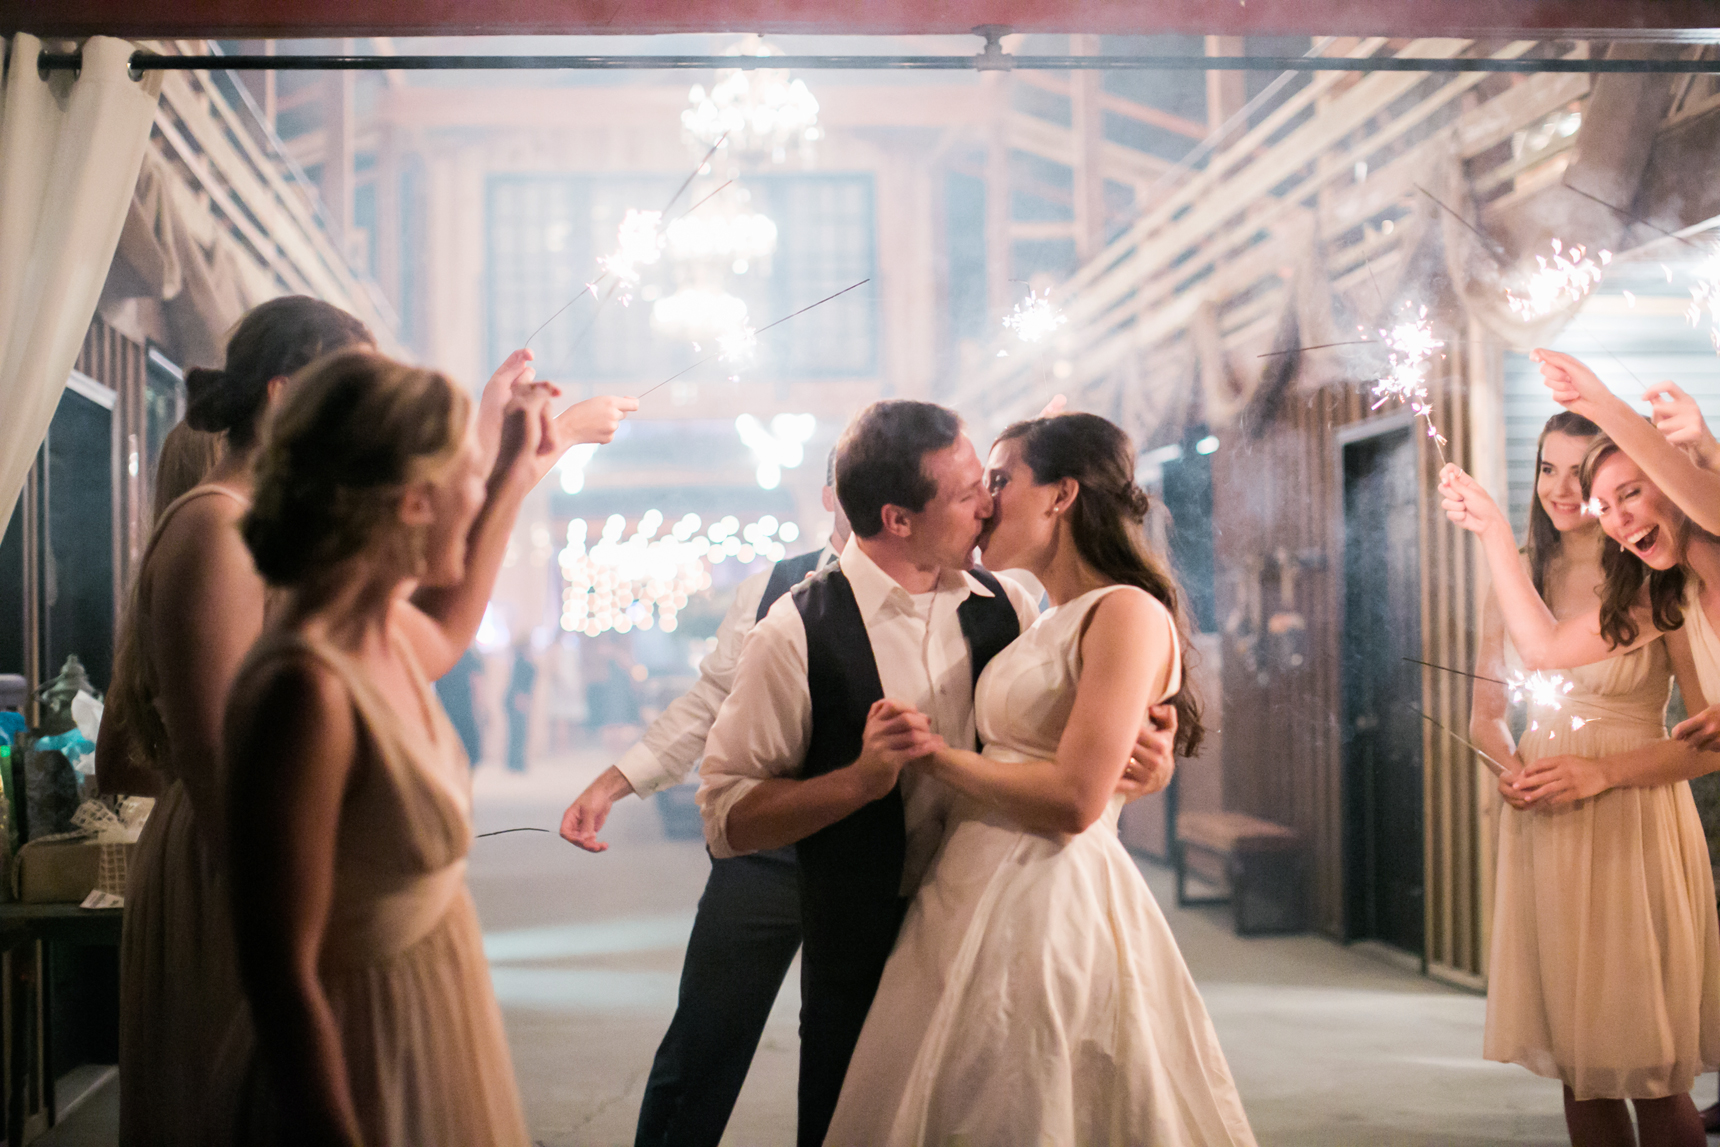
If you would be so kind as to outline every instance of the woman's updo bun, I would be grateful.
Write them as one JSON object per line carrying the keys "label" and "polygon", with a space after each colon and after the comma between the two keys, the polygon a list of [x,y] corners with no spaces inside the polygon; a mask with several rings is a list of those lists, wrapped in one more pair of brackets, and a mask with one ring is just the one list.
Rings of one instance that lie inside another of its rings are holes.
{"label": "woman's updo bun", "polygon": [[333,305],[305,296],[288,296],[264,302],[247,313],[234,328],[227,343],[225,368],[192,368],[186,372],[187,407],[185,421],[196,430],[226,433],[229,450],[244,450],[255,441],[261,415],[268,402],[268,385],[274,378],[289,376],[326,353],[357,345],[374,346],[375,338],[363,322]]}
{"label": "woman's updo bun", "polygon": [[303,370],[266,421],[256,463],[253,502],[240,527],[259,573],[271,586],[299,585],[365,551],[388,555],[405,530],[395,511],[406,488],[414,482],[435,480],[455,461],[463,447],[471,403],[465,392],[440,373],[398,363],[374,351],[349,349],[324,357]]}

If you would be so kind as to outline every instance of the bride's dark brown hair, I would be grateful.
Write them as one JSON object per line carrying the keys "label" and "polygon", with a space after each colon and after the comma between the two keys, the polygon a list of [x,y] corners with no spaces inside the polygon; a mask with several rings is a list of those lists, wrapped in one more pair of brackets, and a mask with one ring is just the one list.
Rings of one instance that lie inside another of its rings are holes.
{"label": "bride's dark brown hair", "polygon": [[1134,480],[1135,451],[1129,437],[1117,426],[1096,414],[1072,413],[1017,422],[1006,429],[996,442],[1015,442],[1036,484],[1044,485],[1072,478],[1080,488],[1066,515],[1078,554],[1098,573],[1115,582],[1141,588],[1163,603],[1172,615],[1181,651],[1181,689],[1171,700],[1178,714],[1177,751],[1182,756],[1195,756],[1204,736],[1200,703],[1192,684],[1192,645],[1175,578],[1147,547],[1142,526],[1151,504],[1149,496]]}
{"label": "bride's dark brown hair", "polygon": [[[1681,564],[1669,570],[1654,570],[1608,535],[1603,535],[1601,566],[1604,575],[1599,612],[1600,633],[1615,649],[1635,643],[1640,629],[1631,611],[1643,595],[1645,583],[1654,626],[1663,632],[1679,629],[1684,622],[1682,605],[1687,578],[1681,558],[1696,527],[1685,515],[1675,537]],[[1593,486],[1598,469],[1608,459],[1622,450],[1611,438],[1603,435],[1595,440],[1583,458],[1578,475],[1585,504],[1593,497]]]}

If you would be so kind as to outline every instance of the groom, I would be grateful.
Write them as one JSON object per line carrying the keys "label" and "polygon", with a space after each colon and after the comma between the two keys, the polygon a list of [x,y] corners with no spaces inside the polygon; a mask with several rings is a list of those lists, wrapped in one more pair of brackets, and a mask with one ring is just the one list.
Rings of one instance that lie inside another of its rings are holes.
{"label": "groom", "polygon": [[[930,403],[899,400],[874,403],[849,426],[837,448],[836,488],[854,534],[835,565],[801,583],[755,627],[744,648],[733,688],[708,737],[698,798],[712,855],[719,858],[797,843],[800,866],[803,955],[798,1144],[817,1147],[824,1138],[854,1048],[905,911],[942,837],[949,790],[905,765],[944,744],[976,745],[972,690],[987,661],[1033,622],[1038,609],[1020,585],[967,566],[992,505],[978,457],[955,413]],[[1136,755],[1151,766],[1168,763],[1173,731],[1144,731]]]}

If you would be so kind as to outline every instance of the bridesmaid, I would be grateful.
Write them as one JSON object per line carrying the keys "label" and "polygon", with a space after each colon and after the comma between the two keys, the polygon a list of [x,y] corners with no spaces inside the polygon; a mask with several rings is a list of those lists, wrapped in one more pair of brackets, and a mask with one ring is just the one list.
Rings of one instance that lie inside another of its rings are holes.
{"label": "bridesmaid", "polygon": [[[442,376],[356,349],[319,361],[299,377],[271,423],[257,470],[257,501],[240,528],[258,569],[282,600],[236,680],[226,719],[228,858],[238,958],[255,1029],[255,1054],[235,1057],[247,1070],[240,1141],[403,1147],[481,1147],[528,1142],[464,869],[471,834],[469,771],[458,738],[429,685],[463,648],[471,632],[451,636],[419,603],[463,589],[474,630],[500,562],[496,547],[480,548],[485,517],[510,522],[521,500],[576,438],[549,413],[549,384],[518,388],[497,459],[482,446],[464,393]],[[630,400],[611,400],[607,439]]]}
{"label": "bridesmaid", "polygon": [[1674,736],[1705,749],[1720,749],[1720,673],[1707,672],[1720,667],[1720,640],[1716,636],[1715,619],[1720,619],[1720,581],[1701,570],[1720,526],[1720,454],[1693,401],[1671,382],[1652,386],[1644,396],[1654,409],[1653,426],[1613,393],[1579,359],[1542,348],[1532,353],[1554,398],[1564,407],[1595,422],[1683,515],[1694,536],[1689,594],[1696,620],[1690,636],[1710,706],[1697,706],[1686,694],[1687,708],[1694,715],[1674,729]]}
{"label": "bridesmaid", "polygon": [[292,296],[264,303],[244,316],[230,338],[224,368],[188,371],[186,423],[192,430],[222,435],[225,454],[204,479],[158,512],[125,618],[97,756],[103,790],[158,793],[129,869],[121,948],[122,1001],[120,1021],[121,1142],[127,1146],[202,1144],[201,1110],[220,1045],[240,1005],[225,907],[215,889],[211,837],[221,712],[233,674],[263,624],[264,588],[234,528],[251,497],[249,470],[264,409],[291,373],[325,350],[373,342],[360,320],[318,300]]}
{"label": "bridesmaid", "polygon": [[[1485,1055],[1516,1064],[1564,1082],[1567,1125],[1574,1145],[1636,1143],[1625,1101],[1631,1100],[1643,1144],[1702,1144],[1702,1123],[1688,1094],[1695,1077],[1720,1061],[1720,935],[1706,845],[1686,779],[1720,768],[1720,758],[1664,736],[1664,712],[1672,670],[1689,697],[1702,696],[1679,612],[1682,574],[1652,569],[1618,542],[1642,537],[1647,484],[1611,442],[1601,437],[1586,451],[1580,471],[1583,499],[1597,499],[1603,532],[1598,580],[1569,567],[1539,595],[1502,514],[1467,474],[1448,466],[1441,481],[1447,515],[1482,538],[1506,628],[1532,668],[1565,667],[1574,686],[1557,712],[1537,708],[1518,752],[1522,769],[1500,787],[1512,807],[1502,820]],[[1563,458],[1563,445],[1548,435],[1542,459]],[[1502,745],[1499,727],[1477,732]],[[1598,591],[1599,607],[1583,604],[1591,587]]]}

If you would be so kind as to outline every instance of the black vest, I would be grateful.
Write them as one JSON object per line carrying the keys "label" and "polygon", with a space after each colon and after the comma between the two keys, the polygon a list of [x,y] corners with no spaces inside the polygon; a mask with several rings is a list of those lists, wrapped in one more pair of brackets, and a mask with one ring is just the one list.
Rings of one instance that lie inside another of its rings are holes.
{"label": "black vest", "polygon": [[[899,785],[892,792],[799,842],[804,959],[811,980],[835,988],[864,992],[870,999],[897,933],[906,904],[900,893],[906,842],[903,803]],[[799,583],[791,592],[806,631],[812,732],[801,775],[814,777],[851,764],[860,753],[868,711],[884,695],[868,635],[851,587],[839,567],[833,566]],[[976,569],[973,574],[993,595],[971,594],[958,608],[958,618],[970,652],[974,682],[990,659],[1020,634],[1019,619],[1008,596],[993,574]]]}
{"label": "black vest", "polygon": [[798,556],[781,560],[773,566],[756,614],[755,621],[762,621],[774,603],[802,581],[816,571],[823,552],[822,548]]}

